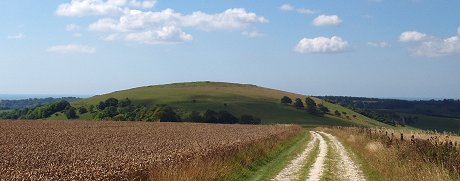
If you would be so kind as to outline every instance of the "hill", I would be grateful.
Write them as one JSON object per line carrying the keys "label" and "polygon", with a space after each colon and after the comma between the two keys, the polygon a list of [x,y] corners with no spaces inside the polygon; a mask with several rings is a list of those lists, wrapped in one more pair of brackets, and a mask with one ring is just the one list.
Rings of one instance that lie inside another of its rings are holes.
{"label": "hill", "polygon": [[[313,98],[315,102],[324,104],[333,113],[336,109],[343,114],[340,118],[332,115],[327,115],[323,117],[311,115],[304,110],[298,110],[291,106],[281,104],[280,99],[284,96],[288,96],[293,99],[300,98],[303,100],[308,96],[283,91],[260,87],[253,85],[217,82],[191,82],[189,83],[178,83],[163,85],[149,86],[130,89],[97,96],[72,102],[72,106],[77,107],[96,105],[101,101],[111,98],[122,99],[129,98],[133,104],[143,105],[151,107],[161,104],[166,104],[174,108],[178,113],[183,115],[194,111],[203,112],[208,109],[217,111],[224,110],[236,115],[249,114],[260,117],[264,123],[293,123],[308,126],[332,125],[359,126],[388,126],[361,115],[351,110],[335,104],[324,102],[317,98]],[[83,119],[91,117],[90,112],[79,116]],[[57,118],[60,118],[58,114]]]}

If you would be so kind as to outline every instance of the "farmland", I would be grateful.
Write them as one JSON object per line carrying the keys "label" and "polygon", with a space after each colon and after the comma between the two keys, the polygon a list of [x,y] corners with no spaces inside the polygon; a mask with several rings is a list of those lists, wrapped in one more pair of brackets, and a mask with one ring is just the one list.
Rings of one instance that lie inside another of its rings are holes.
{"label": "farmland", "polygon": [[0,131],[3,135],[0,139],[0,178],[5,179],[59,180],[130,179],[147,179],[156,180],[189,178],[194,179],[208,179],[230,178],[232,173],[237,173],[262,157],[281,144],[297,136],[303,132],[300,127],[287,125],[253,125],[255,126],[178,123],[115,122],[58,121],[0,121]]}
{"label": "farmland", "polygon": [[[262,119],[262,123],[267,123],[298,124],[311,127],[328,125],[347,126],[389,126],[374,120],[370,119],[340,105],[324,102],[320,99],[312,97],[317,104],[324,104],[331,112],[338,111],[344,113],[344,116],[338,117],[331,114],[323,116],[315,116],[308,113],[305,110],[297,109],[291,106],[280,104],[280,99],[284,96],[290,96],[292,99],[299,98],[303,100],[309,96],[284,91],[261,87],[255,85],[219,82],[187,82],[185,83],[179,83],[141,87],[109,93],[71,102],[72,106],[77,107],[82,107],[96,106],[101,101],[107,100],[109,98],[115,98],[121,100],[127,98],[131,100],[134,105],[144,105],[149,107],[153,107],[160,104],[166,104],[172,107],[181,115],[186,115],[192,111],[203,112],[209,109],[217,111],[223,110],[239,116],[246,114],[253,115]],[[79,115],[82,119],[89,119],[95,116],[90,113]],[[49,119],[58,119],[63,118],[58,115]]]}

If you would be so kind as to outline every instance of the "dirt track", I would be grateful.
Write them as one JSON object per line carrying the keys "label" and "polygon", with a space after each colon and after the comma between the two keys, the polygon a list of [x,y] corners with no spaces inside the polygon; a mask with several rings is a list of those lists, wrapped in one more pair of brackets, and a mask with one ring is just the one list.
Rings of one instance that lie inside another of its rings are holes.
{"label": "dirt track", "polygon": [[[345,148],[336,137],[330,134],[323,132],[309,131],[312,137],[304,151],[292,160],[273,180],[299,180],[299,177],[304,173],[309,173],[306,180],[311,181],[317,181],[322,179],[326,175],[332,175],[335,180],[345,180],[362,181],[366,179],[358,164],[355,163]],[[306,165],[309,157],[317,147],[319,147],[319,151],[316,156],[314,163],[310,166]],[[302,170],[302,168],[308,168],[308,170]],[[327,167],[331,169],[324,169]]]}

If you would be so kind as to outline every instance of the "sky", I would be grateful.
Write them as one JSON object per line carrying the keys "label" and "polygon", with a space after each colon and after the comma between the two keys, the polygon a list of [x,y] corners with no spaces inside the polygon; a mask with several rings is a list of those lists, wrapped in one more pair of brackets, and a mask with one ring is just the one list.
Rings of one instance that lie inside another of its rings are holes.
{"label": "sky", "polygon": [[332,95],[378,97],[431,98],[460,98],[460,0],[289,0],[282,1],[244,0],[199,0],[193,1],[161,0],[16,0],[12,1],[0,1],[0,20],[3,24],[0,30],[0,94],[44,94],[93,95],[142,86],[179,82],[210,81],[245,83],[310,95]]}

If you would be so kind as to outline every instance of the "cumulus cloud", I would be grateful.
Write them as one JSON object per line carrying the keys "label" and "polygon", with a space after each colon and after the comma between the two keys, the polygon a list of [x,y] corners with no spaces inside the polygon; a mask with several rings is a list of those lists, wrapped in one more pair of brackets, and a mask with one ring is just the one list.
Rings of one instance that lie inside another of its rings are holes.
{"label": "cumulus cloud", "polygon": [[387,42],[381,41],[377,42],[368,42],[367,44],[372,47],[385,48],[391,47],[390,46]]}
{"label": "cumulus cloud", "polygon": [[149,30],[144,32],[134,33],[129,33],[126,37],[125,39],[129,41],[135,41],[143,43],[152,44],[174,43],[182,42],[185,41],[189,41],[193,39],[192,35],[188,34],[184,32],[179,28],[172,26],[168,26],[155,30]]}
{"label": "cumulus cloud", "polygon": [[269,21],[263,17],[258,16],[254,13],[245,11],[245,9],[239,8],[229,9],[221,13],[215,14],[208,14],[200,11],[187,15],[185,15],[178,13],[171,9],[167,9],[159,12],[144,12],[136,10],[131,10],[129,13],[122,16],[117,20],[108,18],[101,19],[89,26],[89,29],[93,31],[128,31],[153,27],[157,27],[160,25],[171,25],[183,27],[193,27],[205,30],[230,29],[238,29],[246,27],[251,24],[256,23],[265,23]]}
{"label": "cumulus cloud", "polygon": [[244,36],[251,38],[255,38],[260,37],[265,35],[257,31],[243,31],[241,34]]}
{"label": "cumulus cloud", "polygon": [[291,4],[284,4],[280,6],[280,10],[285,11],[291,11],[295,9]]}
{"label": "cumulus cloud", "polygon": [[316,26],[332,26],[330,25],[336,26],[340,25],[342,21],[339,16],[335,15],[320,15],[313,20],[312,24]]}
{"label": "cumulus cloud", "polygon": [[102,15],[117,15],[122,14],[128,11],[130,7],[141,8],[152,8],[156,3],[156,1],[150,0],[141,1],[131,0],[71,0],[71,2],[69,3],[60,4],[57,10],[56,9],[56,14],[60,16],[79,16]]}
{"label": "cumulus cloud", "polygon": [[53,46],[48,48],[47,51],[52,53],[67,54],[92,54],[96,53],[96,48],[83,45],[69,44],[67,45],[61,45]]}
{"label": "cumulus cloud", "polygon": [[27,36],[21,33],[17,33],[19,34],[11,35],[7,36],[7,39],[16,40],[27,38],[25,37]]}
{"label": "cumulus cloud", "polygon": [[326,37],[319,37],[311,39],[307,38],[303,38],[302,41],[301,39],[295,48],[295,51],[301,53],[333,53],[342,52],[348,49],[349,47],[349,43],[341,38],[342,37],[334,36],[330,38]]}
{"label": "cumulus cloud", "polygon": [[[266,23],[269,21],[263,17],[251,12],[247,12],[245,9],[239,8],[232,9],[228,9],[223,12],[215,14],[209,14],[199,11],[184,15],[171,9],[166,9],[162,11],[155,12],[149,11],[145,12],[137,10],[132,10],[128,13],[123,15],[118,19],[104,18],[97,21],[89,25],[89,30],[92,31],[118,33],[118,36],[125,36],[125,40],[141,42],[151,44],[165,43],[169,40],[173,43],[192,40],[192,35],[186,33],[181,30],[184,28],[193,28],[206,31],[221,30],[228,30],[243,29],[255,23]],[[167,34],[169,36],[159,36]],[[107,38],[111,40],[114,38]]]}
{"label": "cumulus cloud", "polygon": [[279,9],[282,11],[294,11],[301,14],[307,14],[307,15],[311,14],[315,14],[319,12],[318,10],[314,10],[302,8],[297,8],[290,4],[284,4],[279,7]]}
{"label": "cumulus cloud", "polygon": [[401,42],[419,42],[418,46],[410,48],[413,55],[417,56],[432,57],[455,56],[460,55],[460,34],[457,28],[457,34],[453,36],[446,38],[441,38],[433,36],[426,35],[426,34],[413,31],[414,32],[403,32],[400,37]]}
{"label": "cumulus cloud", "polygon": [[[151,0],[72,0],[68,3],[61,4],[56,11],[57,14],[63,16],[81,16],[96,15],[103,16],[88,26],[88,30],[93,31],[102,32],[106,35],[100,35],[101,39],[110,41],[117,40],[135,41],[150,44],[168,43],[173,43],[189,41],[193,39],[192,35],[185,32],[186,29],[195,29],[205,31],[228,30],[243,30],[248,27],[255,24],[269,22],[266,18],[255,13],[247,11],[243,8],[231,8],[219,13],[211,14],[200,11],[197,11],[187,14],[180,13],[168,8],[161,11],[156,11],[137,9],[135,8],[152,8],[157,1]],[[67,30],[79,29],[75,25],[68,25]]]}
{"label": "cumulus cloud", "polygon": [[428,37],[427,36],[426,34],[415,31],[407,31],[400,34],[399,40],[402,42],[414,42],[423,40]]}

